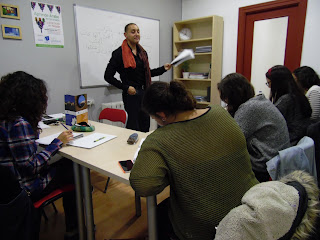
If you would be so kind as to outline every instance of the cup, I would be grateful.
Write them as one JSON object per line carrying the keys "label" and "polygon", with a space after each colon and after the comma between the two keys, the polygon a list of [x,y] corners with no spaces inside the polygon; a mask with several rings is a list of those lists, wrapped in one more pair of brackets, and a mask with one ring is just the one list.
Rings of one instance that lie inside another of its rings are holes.
{"label": "cup", "polygon": [[183,72],[182,75],[183,73],[183,78],[187,79],[188,77],[189,79],[189,72]]}

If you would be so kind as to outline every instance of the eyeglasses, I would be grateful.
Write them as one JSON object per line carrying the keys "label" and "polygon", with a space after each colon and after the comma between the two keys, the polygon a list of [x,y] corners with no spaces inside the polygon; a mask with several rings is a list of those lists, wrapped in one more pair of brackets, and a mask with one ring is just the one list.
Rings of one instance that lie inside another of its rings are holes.
{"label": "eyeglasses", "polygon": [[265,82],[266,86],[270,87],[271,82],[266,82],[266,84]]}

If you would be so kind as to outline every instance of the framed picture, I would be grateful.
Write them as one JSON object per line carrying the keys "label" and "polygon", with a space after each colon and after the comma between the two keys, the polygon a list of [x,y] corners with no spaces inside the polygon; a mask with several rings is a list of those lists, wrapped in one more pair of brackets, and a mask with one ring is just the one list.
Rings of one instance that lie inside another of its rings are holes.
{"label": "framed picture", "polygon": [[0,3],[1,9],[1,17],[5,18],[20,19],[20,16],[19,7],[14,5]]}
{"label": "framed picture", "polygon": [[16,39],[22,39],[21,28],[17,26],[6,25],[2,24],[2,32],[3,38]]}

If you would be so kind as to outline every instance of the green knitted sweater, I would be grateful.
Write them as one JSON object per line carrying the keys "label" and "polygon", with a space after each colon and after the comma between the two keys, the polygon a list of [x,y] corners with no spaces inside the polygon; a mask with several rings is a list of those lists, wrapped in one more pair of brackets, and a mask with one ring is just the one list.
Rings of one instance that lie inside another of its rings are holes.
{"label": "green knitted sweater", "polygon": [[214,238],[215,228],[225,215],[233,208],[241,204],[241,199],[246,191],[254,185],[258,183],[251,169],[250,157],[248,153],[244,136],[241,130],[229,113],[219,106],[212,106],[206,113],[199,117],[191,120],[169,124],[158,129],[148,136],[142,145],[130,175],[130,184],[139,196],[155,195],[161,192],[166,186],[170,185],[170,204],[169,215],[175,234],[181,239],[194,239],[205,240]]}

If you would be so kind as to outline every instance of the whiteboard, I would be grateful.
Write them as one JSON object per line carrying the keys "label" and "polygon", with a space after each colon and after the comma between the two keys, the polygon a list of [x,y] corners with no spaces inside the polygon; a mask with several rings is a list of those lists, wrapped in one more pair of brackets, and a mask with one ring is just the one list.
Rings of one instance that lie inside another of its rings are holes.
{"label": "whiteboard", "polygon": [[[147,52],[151,69],[159,67],[159,33],[160,21],[158,20],[107,11],[88,7],[81,6],[74,4],[74,11],[76,30],[78,54],[78,62],[80,70],[81,88],[108,86],[110,85],[104,80],[104,73],[113,51],[120,46],[125,38],[124,35],[124,28],[127,23],[135,23],[139,27],[141,36],[140,43]],[[151,80],[158,80],[160,77],[155,77]],[[117,72],[116,77],[119,81],[119,75]]]}

